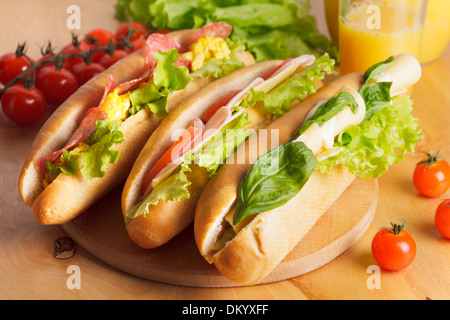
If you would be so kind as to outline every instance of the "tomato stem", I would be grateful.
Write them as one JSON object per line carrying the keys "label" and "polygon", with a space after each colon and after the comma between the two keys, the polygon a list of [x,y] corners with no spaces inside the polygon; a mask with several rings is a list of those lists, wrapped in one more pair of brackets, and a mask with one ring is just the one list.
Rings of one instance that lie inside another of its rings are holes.
{"label": "tomato stem", "polygon": [[[90,64],[91,62],[92,53],[100,51],[104,51],[112,56],[116,47],[123,46],[127,48],[132,48],[132,45],[129,41],[117,42],[110,41],[109,46],[100,46],[94,49],[90,48],[86,52],[82,52],[69,54],[60,53],[52,56],[39,62],[34,62],[31,58],[26,55],[26,43],[18,44],[16,51],[16,57],[24,56],[30,63],[30,67],[18,75],[2,88],[0,90],[0,98],[6,90],[20,80],[24,80],[24,87],[31,88],[34,84],[35,74],[37,69],[46,64],[53,63],[58,70],[60,70],[64,64],[65,59],[77,57],[81,57],[86,64]],[[72,44],[79,49],[80,43],[76,34],[72,34]],[[41,53],[43,56],[48,53],[53,53],[53,50],[49,41],[44,53],[41,48]]]}
{"label": "tomato stem", "polygon": [[404,229],[406,224],[406,220],[402,219],[400,224],[393,224],[391,221],[391,228],[385,227],[380,228],[380,230],[382,229],[386,229],[390,231],[395,235],[399,235],[403,230]]}
{"label": "tomato stem", "polygon": [[437,158],[438,154],[439,154],[440,150],[436,150],[438,151],[433,155],[429,154],[431,153],[426,153],[427,157],[427,160],[422,161],[417,163],[416,165],[424,164],[423,165],[423,170],[425,170],[426,166],[429,165],[430,167],[434,165],[436,162],[444,160],[443,158]]}

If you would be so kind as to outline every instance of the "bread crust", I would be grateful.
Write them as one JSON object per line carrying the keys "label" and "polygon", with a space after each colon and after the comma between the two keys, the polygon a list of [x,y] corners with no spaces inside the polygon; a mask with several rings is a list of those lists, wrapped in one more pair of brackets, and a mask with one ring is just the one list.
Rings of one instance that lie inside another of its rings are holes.
{"label": "bread crust", "polygon": [[[20,194],[24,203],[31,207],[31,211],[39,222],[43,224],[62,224],[71,220],[84,211],[96,201],[125,180],[137,156],[147,140],[163,119],[144,109],[124,121],[119,128],[124,133],[124,142],[113,148],[122,154],[118,161],[107,167],[105,177],[88,180],[79,173],[73,176],[60,174],[45,190],[42,185],[42,175],[36,170],[34,163],[40,157],[64,146],[82,119],[85,113],[89,108],[97,106],[103,94],[108,77],[112,75],[116,83],[121,83],[141,77],[145,71],[144,49],[141,49],[121,60],[105,71],[92,79],[82,86],[65,102],[56,110],[39,131],[21,171],[18,182]],[[187,85],[185,89],[173,93],[169,100],[168,109],[170,113],[188,96],[198,91],[214,80],[212,79],[196,78]],[[182,45],[186,44],[194,33],[194,29],[178,31],[168,34]],[[243,53],[244,62],[252,61],[253,57]]]}
{"label": "bread crust", "polygon": [[[194,117],[200,118],[217,99],[230,91],[242,89],[257,77],[265,74],[280,64],[282,60],[272,60],[244,67],[222,78],[215,81],[196,94],[191,96],[174,111],[165,118],[149,139],[141,151],[125,183],[122,195],[122,209],[123,215],[140,201],[140,188],[147,173],[156,162],[173,143],[172,134],[179,129],[185,129]],[[127,230],[131,239],[140,246],[147,249],[151,249],[162,245],[168,241],[193,222],[196,204],[206,184],[209,180],[207,171],[194,165],[195,172],[189,173],[192,184],[188,187],[190,198],[177,201],[165,202],[161,201],[156,205],[152,205],[149,212],[145,217],[139,216],[128,223]],[[255,120],[248,116],[252,127],[261,125]],[[160,218],[163,213],[164,219]]]}
{"label": "bread crust", "polygon": [[[271,129],[277,129],[280,144],[288,141],[303,122],[311,108],[318,102],[333,95],[345,85],[349,85],[356,89],[360,87],[362,79],[362,73],[353,73],[334,80],[318,90],[315,94],[311,95],[287,113],[274,121],[268,127],[268,138],[266,143],[251,144],[247,143],[241,146],[241,154],[246,154],[245,163],[223,165],[207,185],[199,199],[195,214],[194,227],[195,240],[200,252],[209,263],[214,263],[218,270],[228,278],[241,285],[251,285],[257,283],[267,276],[301,239],[327,209],[353,181],[354,176],[343,168],[338,167],[325,175],[316,172],[312,175],[299,194],[284,205],[273,210],[255,215],[249,224],[243,229],[219,251],[215,251],[211,248],[224,231],[223,220],[226,214],[233,209],[237,196],[238,186],[252,165],[249,156],[258,157],[266,153],[277,145],[269,145],[271,134]],[[293,223],[300,216],[306,221],[304,224]],[[238,149],[234,157],[240,153]]]}

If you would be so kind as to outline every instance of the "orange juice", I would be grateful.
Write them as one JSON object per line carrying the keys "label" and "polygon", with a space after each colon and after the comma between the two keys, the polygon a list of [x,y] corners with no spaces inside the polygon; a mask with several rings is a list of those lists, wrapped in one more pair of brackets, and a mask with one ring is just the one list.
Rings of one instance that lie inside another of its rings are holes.
{"label": "orange juice", "polygon": [[440,57],[447,46],[450,39],[450,0],[428,0],[428,5],[422,43],[420,51],[419,60],[422,63],[428,63]]}
{"label": "orange juice", "polygon": [[[339,42],[341,63],[340,66],[342,75],[354,71],[364,71],[374,64],[384,60],[393,55],[404,52],[409,53],[417,57],[419,56],[420,44],[423,27],[421,23],[421,17],[410,7],[394,1],[370,1],[370,3],[357,1],[352,4],[345,13],[345,17],[339,19]],[[368,7],[375,4],[380,8],[378,17],[373,15],[375,12]]]}

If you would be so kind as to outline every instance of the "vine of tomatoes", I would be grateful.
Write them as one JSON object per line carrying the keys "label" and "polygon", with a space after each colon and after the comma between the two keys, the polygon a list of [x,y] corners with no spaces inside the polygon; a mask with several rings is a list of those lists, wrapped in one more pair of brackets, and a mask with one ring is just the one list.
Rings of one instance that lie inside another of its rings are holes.
{"label": "vine of tomatoes", "polygon": [[21,125],[29,125],[39,122],[44,116],[48,104],[54,108],[60,105],[82,85],[121,59],[145,45],[145,39],[149,32],[148,28],[142,24],[136,23],[122,23],[114,33],[108,30],[99,28],[90,30],[80,41],[76,35],[72,35],[72,41],[56,53],[49,42],[46,48],[41,50],[41,56],[36,61],[26,54],[26,44],[19,44],[15,52],[7,53],[0,57],[0,82],[3,86],[0,90],[1,103],[4,114],[12,121]]}

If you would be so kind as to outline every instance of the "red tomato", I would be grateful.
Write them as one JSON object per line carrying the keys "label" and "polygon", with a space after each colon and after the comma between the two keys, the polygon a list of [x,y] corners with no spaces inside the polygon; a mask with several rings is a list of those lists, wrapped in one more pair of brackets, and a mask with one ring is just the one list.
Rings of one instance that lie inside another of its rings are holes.
{"label": "red tomato", "polygon": [[[106,29],[99,28],[97,29],[92,30],[86,34],[84,41],[85,41],[89,44],[104,46],[108,46],[110,40],[114,40],[114,35],[110,31]],[[97,40],[98,44],[94,42],[90,41],[89,37],[90,38],[93,38]]]}
{"label": "red tomato", "polygon": [[0,84],[7,85],[11,81],[17,76],[29,68],[31,64],[25,56],[17,57],[15,53],[8,53],[0,57]]}
{"label": "red tomato", "polygon": [[72,71],[76,78],[79,86],[81,86],[95,76],[105,70],[105,67],[98,63],[93,62],[93,63],[88,64],[82,63],[75,64],[72,68]]}
{"label": "red tomato", "polygon": [[169,29],[161,29],[157,31],[154,33],[166,34],[171,32],[173,30]]}
{"label": "red tomato", "polygon": [[127,52],[123,50],[115,50],[113,56],[111,56],[108,54],[103,55],[100,60],[99,63],[105,67],[106,68],[108,68],[115,63],[128,55],[128,52]]}
{"label": "red tomato", "polygon": [[45,97],[47,102],[51,105],[58,106],[63,103],[66,99],[76,91],[78,87],[78,83],[76,77],[69,71],[65,69],[56,70],[58,69],[53,65],[43,67],[37,72],[35,81],[35,85],[37,89],[41,90]]}
{"label": "red tomato", "polygon": [[145,46],[146,40],[147,39],[141,38],[131,41],[132,47],[131,49],[126,49],[129,50],[131,52],[137,51],[138,50]]}
{"label": "red tomato", "polygon": [[405,268],[412,263],[416,255],[416,245],[412,237],[404,230],[405,222],[403,221],[402,225],[392,224],[391,222],[392,228],[383,228],[376,233],[372,241],[371,249],[374,257],[378,264],[385,269],[393,271],[397,271]]}
{"label": "red tomato", "polygon": [[445,193],[450,187],[450,165],[445,160],[436,158],[439,152],[439,149],[434,156],[427,153],[428,159],[419,162],[416,167],[413,174],[413,182],[417,190],[422,194],[428,197],[438,197]]}
{"label": "red tomato", "polygon": [[[48,53],[44,55],[36,62],[39,63],[50,58],[54,56],[54,54],[52,53]],[[71,65],[69,59],[65,59],[64,62],[63,68],[69,70],[71,69]],[[56,64],[52,63],[46,63],[37,70],[39,70],[44,67],[50,66],[54,66]]]}
{"label": "red tomato", "polygon": [[181,156],[186,149],[192,141],[199,129],[193,126],[189,126],[176,142],[162,155],[152,168],[145,178],[141,186],[141,194],[144,195],[148,187],[154,178],[172,161],[174,156]]}
{"label": "red tomato", "polygon": [[130,41],[141,38],[145,37],[148,33],[149,31],[147,27],[140,23],[132,22],[130,23],[124,23],[119,26],[114,34],[116,41],[123,41],[123,37],[124,37]]}
{"label": "red tomato", "polygon": [[30,89],[25,88],[23,84],[15,84],[5,90],[2,96],[1,101],[2,108],[6,116],[11,120],[19,124],[28,125],[33,124],[41,120],[45,114],[46,106],[46,102],[44,94],[39,90],[34,87],[28,88]]}
{"label": "red tomato", "polygon": [[[88,51],[90,46],[85,42],[81,41],[78,48],[73,45],[72,43],[67,45],[67,46],[60,51],[66,55],[77,54],[79,54],[80,52],[84,52]],[[77,56],[77,57],[68,58],[66,59],[69,63],[72,66],[79,63],[83,63],[84,62],[82,57],[81,56]]]}
{"label": "red tomato", "polygon": [[450,239],[450,199],[445,199],[447,200],[442,201],[438,207],[437,208],[435,215],[435,224],[439,232],[445,237]]}

